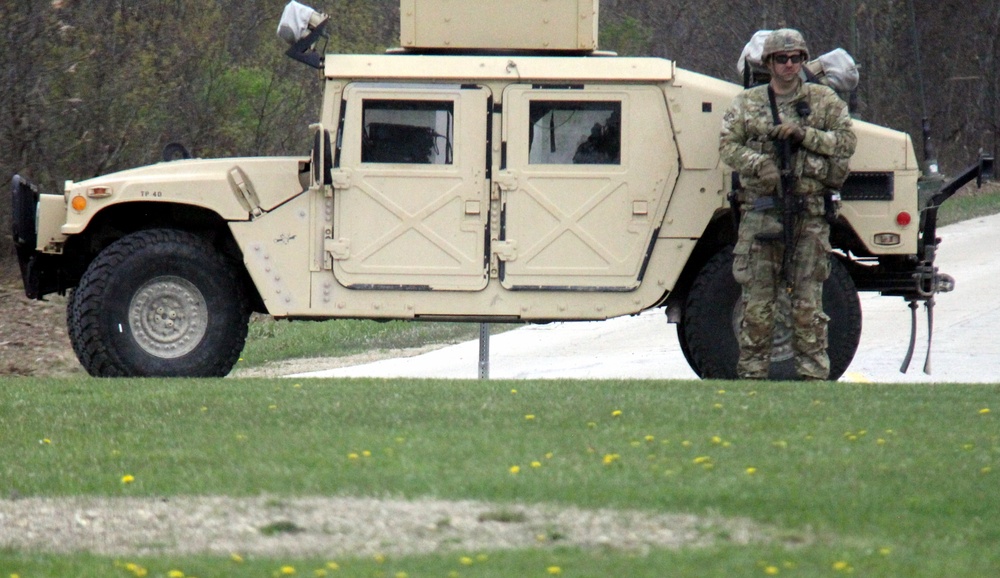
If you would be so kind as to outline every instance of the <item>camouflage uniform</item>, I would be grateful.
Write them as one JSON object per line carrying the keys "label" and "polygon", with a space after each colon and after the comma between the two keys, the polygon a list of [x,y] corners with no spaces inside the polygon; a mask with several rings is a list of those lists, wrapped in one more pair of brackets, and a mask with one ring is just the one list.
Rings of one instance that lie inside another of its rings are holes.
{"label": "camouflage uniform", "polygon": [[[724,117],[720,148],[721,160],[738,171],[742,187],[742,218],[734,254],[733,276],[741,286],[746,307],[739,332],[740,355],[737,370],[741,378],[763,379],[768,376],[772,346],[777,294],[787,287],[790,291],[795,362],[798,373],[803,379],[827,379],[829,375],[829,358],[827,354],[827,318],[822,308],[822,286],[829,273],[830,227],[825,218],[824,194],[841,186],[848,173],[848,162],[855,149],[856,142],[846,104],[827,86],[803,83],[791,94],[777,97],[777,105],[782,122],[796,123],[805,129],[805,137],[793,156],[795,183],[792,194],[803,197],[804,209],[796,217],[794,227],[795,251],[791,262],[792,282],[788,286],[781,275],[784,245],[781,241],[758,240],[757,233],[781,233],[781,209],[753,210],[754,200],[776,194],[776,190],[758,177],[758,171],[768,158],[780,167],[779,148],[767,134],[774,126],[767,85],[750,88],[736,97]],[[803,118],[795,107],[800,101],[808,101],[810,112]]]}

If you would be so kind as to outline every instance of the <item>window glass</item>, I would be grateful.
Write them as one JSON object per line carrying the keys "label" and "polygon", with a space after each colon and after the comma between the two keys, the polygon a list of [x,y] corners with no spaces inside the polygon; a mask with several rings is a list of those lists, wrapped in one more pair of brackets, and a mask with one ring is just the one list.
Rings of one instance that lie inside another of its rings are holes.
{"label": "window glass", "polygon": [[453,162],[454,103],[450,101],[366,100],[363,105],[362,163],[397,163],[445,165]]}
{"label": "window glass", "polygon": [[529,164],[620,164],[621,122],[621,103],[600,101],[532,101],[530,105]]}

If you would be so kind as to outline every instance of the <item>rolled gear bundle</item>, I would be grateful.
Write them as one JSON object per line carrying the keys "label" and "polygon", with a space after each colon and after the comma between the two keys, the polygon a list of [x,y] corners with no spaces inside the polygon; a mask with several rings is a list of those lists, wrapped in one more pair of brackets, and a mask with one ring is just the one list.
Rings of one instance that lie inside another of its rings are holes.
{"label": "rolled gear bundle", "polygon": [[748,62],[754,69],[764,70],[765,68],[762,57],[766,38],[771,34],[772,30],[759,30],[754,34],[750,40],[745,46],[741,54],[737,65],[737,69],[741,75],[745,74],[745,66]]}
{"label": "rolled gear bundle", "polygon": [[854,60],[847,51],[840,47],[806,63],[805,67],[811,75],[811,79],[828,86],[838,92],[850,92],[858,86],[859,80],[859,72]]}

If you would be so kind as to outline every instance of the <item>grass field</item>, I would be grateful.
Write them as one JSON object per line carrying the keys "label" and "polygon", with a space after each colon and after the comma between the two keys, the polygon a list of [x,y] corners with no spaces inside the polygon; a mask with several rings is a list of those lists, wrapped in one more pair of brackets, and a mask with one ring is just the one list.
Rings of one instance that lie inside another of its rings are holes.
{"label": "grass field", "polygon": [[747,518],[774,530],[767,543],[741,547],[724,541],[712,546],[639,552],[561,547],[557,538],[534,549],[373,558],[344,556],[335,559],[184,557],[105,558],[86,554],[54,555],[0,549],[0,576],[211,576],[333,575],[342,576],[740,576],[1000,576],[1000,500],[997,490],[1000,461],[1000,385],[883,385],[711,382],[598,381],[248,380],[13,380],[0,386],[0,492],[22,496],[168,496],[207,495],[292,497],[326,495],[421,497],[552,504]]}

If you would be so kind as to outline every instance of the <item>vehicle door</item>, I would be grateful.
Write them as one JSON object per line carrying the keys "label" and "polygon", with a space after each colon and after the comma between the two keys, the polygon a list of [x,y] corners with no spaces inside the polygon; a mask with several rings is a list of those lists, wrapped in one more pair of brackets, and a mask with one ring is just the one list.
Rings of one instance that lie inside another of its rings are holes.
{"label": "vehicle door", "polygon": [[475,291],[484,288],[487,282],[486,226],[488,221],[489,193],[486,171],[488,89],[472,86],[356,83],[345,87],[338,167],[335,171],[332,241],[328,244],[334,277],[344,286],[360,289],[443,290]]}
{"label": "vehicle door", "polygon": [[678,155],[670,133],[664,95],[658,87],[581,86],[559,87],[512,85],[503,92],[505,165],[495,178],[502,192],[503,208],[499,248],[501,281],[504,288],[589,291],[630,291],[640,285],[678,170]]}

